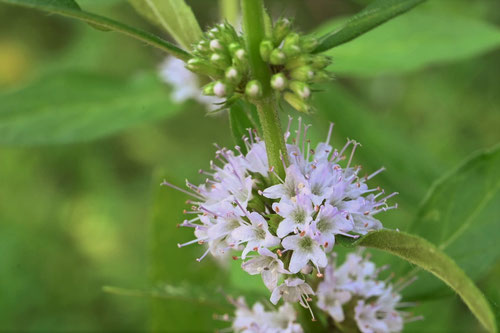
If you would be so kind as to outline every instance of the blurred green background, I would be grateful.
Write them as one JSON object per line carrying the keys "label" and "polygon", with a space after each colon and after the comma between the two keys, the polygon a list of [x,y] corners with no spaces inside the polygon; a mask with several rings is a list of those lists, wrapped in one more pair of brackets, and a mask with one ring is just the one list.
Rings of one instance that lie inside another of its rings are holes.
{"label": "blurred green background", "polygon": [[[193,102],[187,102],[175,111],[106,135],[90,136],[81,142],[50,144],[40,140],[34,144],[2,138],[0,150],[0,331],[51,332],[145,331],[150,329],[151,306],[149,297],[130,297],[104,293],[101,287],[108,285],[148,291],[161,275],[169,283],[200,282],[212,288],[224,280],[252,291],[253,286],[231,269],[216,271],[209,260],[199,264],[194,260],[203,250],[199,247],[177,249],[176,243],[191,238],[190,231],[174,228],[181,221],[184,197],[158,186],[158,179],[166,177],[180,185],[188,177],[194,182],[204,181],[196,170],[207,166],[214,153],[212,142],[232,146],[226,114],[207,118],[202,107]],[[432,183],[476,150],[494,146],[500,139],[500,1],[441,0],[426,4],[351,43],[330,52],[334,59],[332,70],[338,74],[335,82],[324,86],[315,98],[316,114],[306,119],[315,125],[310,137],[313,141],[324,138],[329,121],[335,121],[335,143],[340,146],[348,136],[363,143],[355,158],[369,173],[382,165],[388,170],[374,180],[389,192],[398,191],[399,209],[381,217],[386,225],[404,230],[415,216],[419,204]],[[51,87],[53,77],[72,77],[82,87],[77,98],[61,89],[67,100],[54,102],[54,107],[73,105],[87,99],[99,99],[95,84],[99,79],[112,81],[116,96],[125,91],[131,103],[130,114],[137,108],[163,109],[171,107],[168,86],[157,83],[150,89],[129,92],[119,84],[155,72],[164,57],[162,53],[119,35],[100,32],[80,23],[30,10],[0,4],[0,103],[2,112],[15,112],[17,97],[27,96],[37,102],[39,97],[26,89],[35,81],[39,87]],[[266,1],[273,16],[292,16],[304,32],[314,31],[321,24],[357,13],[369,0],[288,0],[284,1]],[[478,328],[473,318],[454,296],[422,303],[417,312],[427,316],[428,322],[407,325],[407,332],[452,332],[475,332]],[[164,319],[173,331],[211,329],[214,309],[173,300],[162,300]],[[83,9],[106,15],[163,35],[161,31],[144,20],[123,0],[80,0]],[[492,304],[498,317],[500,266],[498,262],[478,282]],[[217,2],[212,0],[188,0],[203,27],[218,21]],[[150,269],[151,253],[155,259],[164,258],[163,267]],[[117,112],[112,118],[118,120],[123,116]]]}

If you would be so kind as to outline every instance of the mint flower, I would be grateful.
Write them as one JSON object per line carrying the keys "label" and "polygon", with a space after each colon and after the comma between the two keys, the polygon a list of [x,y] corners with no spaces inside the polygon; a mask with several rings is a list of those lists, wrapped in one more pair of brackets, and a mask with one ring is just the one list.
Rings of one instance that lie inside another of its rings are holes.
{"label": "mint flower", "polygon": [[402,331],[404,322],[420,319],[420,317],[410,318],[410,314],[399,310],[403,306],[414,305],[410,303],[401,303],[401,296],[399,292],[414,280],[403,282],[397,285],[392,285],[385,281],[377,280],[377,274],[386,267],[377,269],[374,263],[370,262],[367,258],[355,253],[349,253],[344,264],[337,267],[334,262],[330,262],[326,270],[324,279],[318,286],[316,293],[318,297],[317,307],[328,313],[336,323],[341,323],[348,317],[354,320],[362,333],[389,333]]}
{"label": "mint flower", "polygon": [[[364,177],[357,176],[361,167],[351,165],[354,152],[359,145],[350,139],[341,150],[332,149],[330,142],[333,126],[331,125],[325,142],[321,142],[312,150],[306,136],[309,126],[303,126],[300,117],[298,127],[293,138],[290,131],[291,119],[284,137],[287,142],[289,164],[284,179],[280,179],[276,172],[269,167],[265,144],[254,131],[249,130],[248,137],[244,138],[247,154],[239,146],[232,150],[217,146],[216,156],[208,171],[200,170],[200,174],[207,178],[199,186],[186,181],[187,191],[167,182],[162,183],[192,196],[188,203],[192,206],[184,212],[189,216],[180,226],[194,228],[195,239],[178,247],[194,244],[208,245],[207,249],[197,260],[201,261],[209,253],[219,258],[229,254],[238,260],[242,259],[242,269],[253,275],[261,274],[265,285],[272,293],[271,300],[276,302],[282,296],[289,302],[299,302],[308,308],[304,295],[312,294],[303,279],[314,270],[317,277],[323,277],[322,271],[328,264],[327,253],[333,250],[337,234],[352,237],[382,228],[382,224],[375,217],[378,213],[397,207],[387,205],[387,200],[397,193],[383,197],[383,190],[369,188],[366,183],[384,168]],[[360,287],[378,290],[367,281],[357,284],[351,281],[345,284],[343,290],[357,294],[368,295],[368,291],[360,291]],[[345,267],[367,267],[364,274],[355,273],[361,281],[366,276],[371,277],[373,273],[368,264],[352,263],[350,258]],[[349,157],[344,153],[352,146]],[[299,280],[305,283],[300,287],[296,284]],[[350,271],[344,279],[350,279]],[[336,276],[337,280],[342,280],[343,276]],[[301,287],[303,292],[297,294]],[[278,184],[272,185],[278,179]]]}
{"label": "mint flower", "polygon": [[250,309],[247,305],[244,298],[241,297],[236,300],[229,299],[236,308],[235,315],[232,320],[226,315],[221,317],[222,320],[228,321],[232,321],[231,329],[235,332],[240,333],[303,333],[303,330],[300,324],[296,323],[297,315],[294,309],[289,303],[285,303],[283,306],[279,307],[277,311],[266,311],[264,307],[261,303],[257,302]]}
{"label": "mint flower", "polygon": [[304,280],[297,278],[290,278],[285,280],[282,284],[274,289],[271,296],[270,300],[273,304],[277,304],[282,297],[284,301],[293,303],[298,302],[305,308],[310,308],[308,301],[310,301],[310,296],[315,294],[311,287]]}

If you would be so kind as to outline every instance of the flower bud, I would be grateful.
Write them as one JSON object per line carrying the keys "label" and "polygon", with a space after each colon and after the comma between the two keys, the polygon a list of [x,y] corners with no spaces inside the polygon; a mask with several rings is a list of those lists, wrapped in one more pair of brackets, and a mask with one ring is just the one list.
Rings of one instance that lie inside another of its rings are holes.
{"label": "flower bud", "polygon": [[213,65],[221,69],[224,69],[230,66],[230,59],[225,55],[221,53],[213,53],[211,57],[210,56],[210,61],[211,61]]}
{"label": "flower bud", "polygon": [[332,79],[332,74],[326,71],[317,71],[316,73],[315,71],[315,76],[313,80],[313,82],[317,83],[329,81]]}
{"label": "flower bud", "polygon": [[209,45],[211,50],[215,52],[219,52],[223,50],[224,50],[224,48],[220,40],[218,39],[214,39],[210,41]]}
{"label": "flower bud", "polygon": [[268,62],[270,58],[271,52],[273,51],[274,47],[272,41],[268,40],[263,40],[260,45],[260,54],[262,58],[265,62]]}
{"label": "flower bud", "polygon": [[300,40],[299,45],[303,52],[310,53],[314,51],[318,45],[318,40],[315,38],[311,36],[304,36],[300,38]]}
{"label": "flower bud", "polygon": [[230,67],[228,67],[225,72],[225,76],[228,82],[230,82],[234,84],[238,84],[241,80],[242,79],[242,75],[241,73],[236,67],[232,66]]}
{"label": "flower bud", "polygon": [[288,81],[286,77],[283,73],[279,73],[274,75],[271,77],[271,87],[275,90],[280,91],[284,91],[282,90],[286,89]]}
{"label": "flower bud", "polygon": [[290,76],[292,79],[305,82],[311,81],[314,78],[315,74],[314,70],[309,66],[302,66],[291,71]]}
{"label": "flower bud", "polygon": [[241,49],[236,50],[233,57],[232,62],[233,60],[233,65],[237,68],[242,72],[246,72],[248,68],[248,61],[246,52],[243,48],[239,48]]}
{"label": "flower bud", "polygon": [[252,80],[248,82],[245,89],[245,94],[249,97],[253,99],[260,98],[262,95],[262,86],[260,82],[256,80]]}
{"label": "flower bud", "polygon": [[312,57],[310,55],[306,54],[301,54],[301,55],[288,59],[285,65],[286,69],[292,70],[296,68],[304,66],[309,65]]}
{"label": "flower bud", "polygon": [[284,92],[284,97],[285,101],[298,111],[304,113],[309,114],[311,110],[310,106],[296,95],[292,93],[288,92],[286,92],[285,94]]}
{"label": "flower bud", "polygon": [[203,95],[209,96],[213,96],[215,95],[214,91],[214,87],[216,83],[217,82],[210,82],[202,88],[202,91]]}
{"label": "flower bud", "polygon": [[281,65],[285,64],[286,60],[286,56],[284,52],[279,49],[275,49],[271,52],[270,59],[270,63],[274,65]]}
{"label": "flower bud", "polygon": [[291,28],[291,21],[286,18],[281,18],[275,23],[273,31],[273,39],[274,45],[278,45],[282,42],[286,35],[290,32]]}
{"label": "flower bud", "polygon": [[310,88],[309,87],[306,83],[299,81],[291,81],[289,86],[290,88],[300,99],[305,100],[309,98],[311,94]]}
{"label": "flower bud", "polygon": [[186,68],[193,72],[205,75],[212,77],[219,77],[222,73],[213,66],[209,62],[199,58],[193,58],[187,61]]}
{"label": "flower bud", "polygon": [[233,91],[232,86],[231,86],[224,82],[220,81],[216,81],[214,85],[213,89],[215,96],[222,98],[225,97],[229,97],[231,96]]}
{"label": "flower bud", "polygon": [[300,36],[296,33],[290,33],[285,37],[283,45],[283,51],[288,57],[292,57],[297,55],[301,53],[301,50],[299,45],[300,41]]}
{"label": "flower bud", "polygon": [[203,40],[199,42],[196,47],[196,50],[204,54],[205,53],[209,51],[209,42],[205,40]]}
{"label": "flower bud", "polygon": [[231,56],[234,57],[236,51],[242,48],[240,44],[240,43],[235,42],[228,44],[228,50]]}
{"label": "flower bud", "polygon": [[316,55],[311,58],[311,66],[315,69],[323,69],[330,65],[331,63],[331,58],[325,55],[323,55],[319,54],[321,55]]}

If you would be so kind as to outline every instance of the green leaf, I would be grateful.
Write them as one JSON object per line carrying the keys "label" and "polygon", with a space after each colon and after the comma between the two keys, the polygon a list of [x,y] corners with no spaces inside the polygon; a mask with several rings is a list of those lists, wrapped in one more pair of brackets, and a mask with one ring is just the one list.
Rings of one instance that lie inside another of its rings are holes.
{"label": "green leaf", "polygon": [[0,2],[36,9],[80,20],[104,30],[110,30],[121,33],[128,36],[139,40],[147,44],[160,49],[173,55],[183,60],[187,60],[191,56],[187,52],[151,33],[137,29],[111,19],[80,10],[78,6],[73,0],[0,0]]}
{"label": "green leaf", "polygon": [[79,142],[99,138],[147,121],[156,120],[176,114],[182,107],[170,101],[167,88],[155,74],[143,74],[128,81],[96,74],[72,72],[61,72],[42,77],[21,90],[0,94],[0,144],[9,145],[30,145]]}
{"label": "green leaf", "polygon": [[500,46],[500,28],[474,18],[457,16],[447,12],[438,12],[427,4],[418,9],[387,23],[380,27],[355,40],[326,52],[334,58],[334,62],[329,69],[339,75],[372,76],[377,76],[385,74],[397,74],[417,70],[435,64],[461,60],[473,57],[491,50]]}
{"label": "green leaf", "polygon": [[488,302],[481,291],[476,287],[474,283],[455,262],[437,247],[428,241],[420,237],[402,232],[390,230],[382,230],[369,233],[356,240],[348,237],[338,237],[339,243],[349,246],[362,246],[382,250],[402,258],[430,272],[444,282],[458,294],[487,331],[493,333],[497,332],[495,318]]}
{"label": "green leaf", "polygon": [[190,49],[193,44],[199,41],[202,37],[202,32],[198,22],[195,17],[190,7],[186,4],[184,0],[128,0],[137,11],[145,17],[163,28],[181,45],[186,49]]}
{"label": "green leaf", "polygon": [[376,0],[359,13],[353,17],[339,29],[329,33],[322,37],[318,46],[315,51],[317,53],[325,51],[354,39],[359,36],[367,32],[385,22],[397,16],[406,12],[419,4],[423,3],[426,0]]}
{"label": "green leaf", "polygon": [[[474,279],[478,279],[486,275],[500,258],[500,254],[498,250],[497,237],[500,233],[500,225],[499,221],[500,213],[500,146],[495,149],[484,151],[469,159],[459,167],[436,182],[428,194],[420,208],[417,217],[409,229],[413,233],[418,235],[437,245],[438,249],[453,258],[468,275]],[[439,283],[427,276],[423,276],[412,289],[414,297],[421,297],[438,296],[442,294]]]}

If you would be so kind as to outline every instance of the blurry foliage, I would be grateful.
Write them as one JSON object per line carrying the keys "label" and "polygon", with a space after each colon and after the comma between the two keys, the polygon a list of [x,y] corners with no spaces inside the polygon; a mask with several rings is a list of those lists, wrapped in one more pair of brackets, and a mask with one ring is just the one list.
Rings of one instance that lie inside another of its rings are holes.
{"label": "blurry foliage", "polygon": [[[196,170],[206,167],[214,152],[211,142],[232,145],[227,117],[205,117],[201,107],[190,102],[183,106],[184,112],[155,124],[140,125],[114,136],[90,143],[30,148],[1,147],[0,232],[0,330],[45,331],[145,331],[149,326],[149,299],[111,295],[101,292],[102,285],[149,289],[148,276],[157,282],[206,281],[213,288],[226,282],[246,286],[258,285],[261,277],[253,276],[242,282],[229,266],[219,279],[209,261],[198,264],[195,260],[204,250],[196,245],[179,250],[175,244],[191,238],[190,230],[176,229],[186,198],[177,194],[174,201],[170,190],[158,188],[158,178],[152,179],[153,170],[162,165],[156,175],[181,185],[187,176],[195,183],[204,181]],[[335,145],[342,145],[347,136],[364,144],[355,158],[368,174],[382,165],[389,169],[374,180],[388,191],[399,191],[399,209],[381,216],[386,226],[407,230],[430,184],[474,151],[492,146],[499,141],[500,113],[500,53],[498,49],[487,53],[479,52],[469,59],[452,54],[438,62],[404,68],[404,74],[388,71],[381,75],[354,79],[344,74],[315,97],[316,115],[308,120],[314,124],[311,141],[325,138],[328,121],[335,121]],[[33,11],[0,5],[0,88],[9,94],[54,71],[84,71],[127,82],[131,76],[154,70],[163,57],[159,52],[116,34],[99,32],[79,23]],[[284,10],[282,0],[267,1],[272,14],[293,16],[304,31],[313,31],[321,22],[354,14],[370,0],[316,1],[288,1]],[[423,301],[413,312],[427,316],[426,321],[409,324],[405,332],[422,332],[431,321],[435,332],[473,332],[479,328],[457,296]],[[452,13],[458,20],[473,21],[490,31],[498,31],[500,24],[500,3],[495,0],[477,1],[447,0],[433,2],[433,13]],[[125,1],[118,0],[80,0],[82,8],[110,16],[161,34],[156,28],[142,20]],[[154,300],[152,307],[169,313],[165,320],[173,329],[192,328],[193,304],[167,300]],[[479,284],[499,315],[499,266],[497,262],[490,272],[481,277]],[[203,27],[216,22],[218,11],[215,0],[188,0]],[[200,322],[215,327],[225,325],[212,321],[211,315],[219,310],[212,307],[197,306]],[[151,226],[152,192],[159,194],[157,206],[163,202],[169,214],[167,219],[157,210]],[[359,46],[358,62],[363,66],[374,52]],[[150,247],[149,236],[156,229],[165,247]],[[480,29],[477,38],[468,38],[464,48],[473,49],[486,35]],[[163,271],[148,272],[151,250],[155,261],[163,262]],[[375,257],[379,262],[398,261],[377,252]],[[384,46],[383,42],[377,48],[384,58]],[[338,65],[342,69],[340,47]]]}

